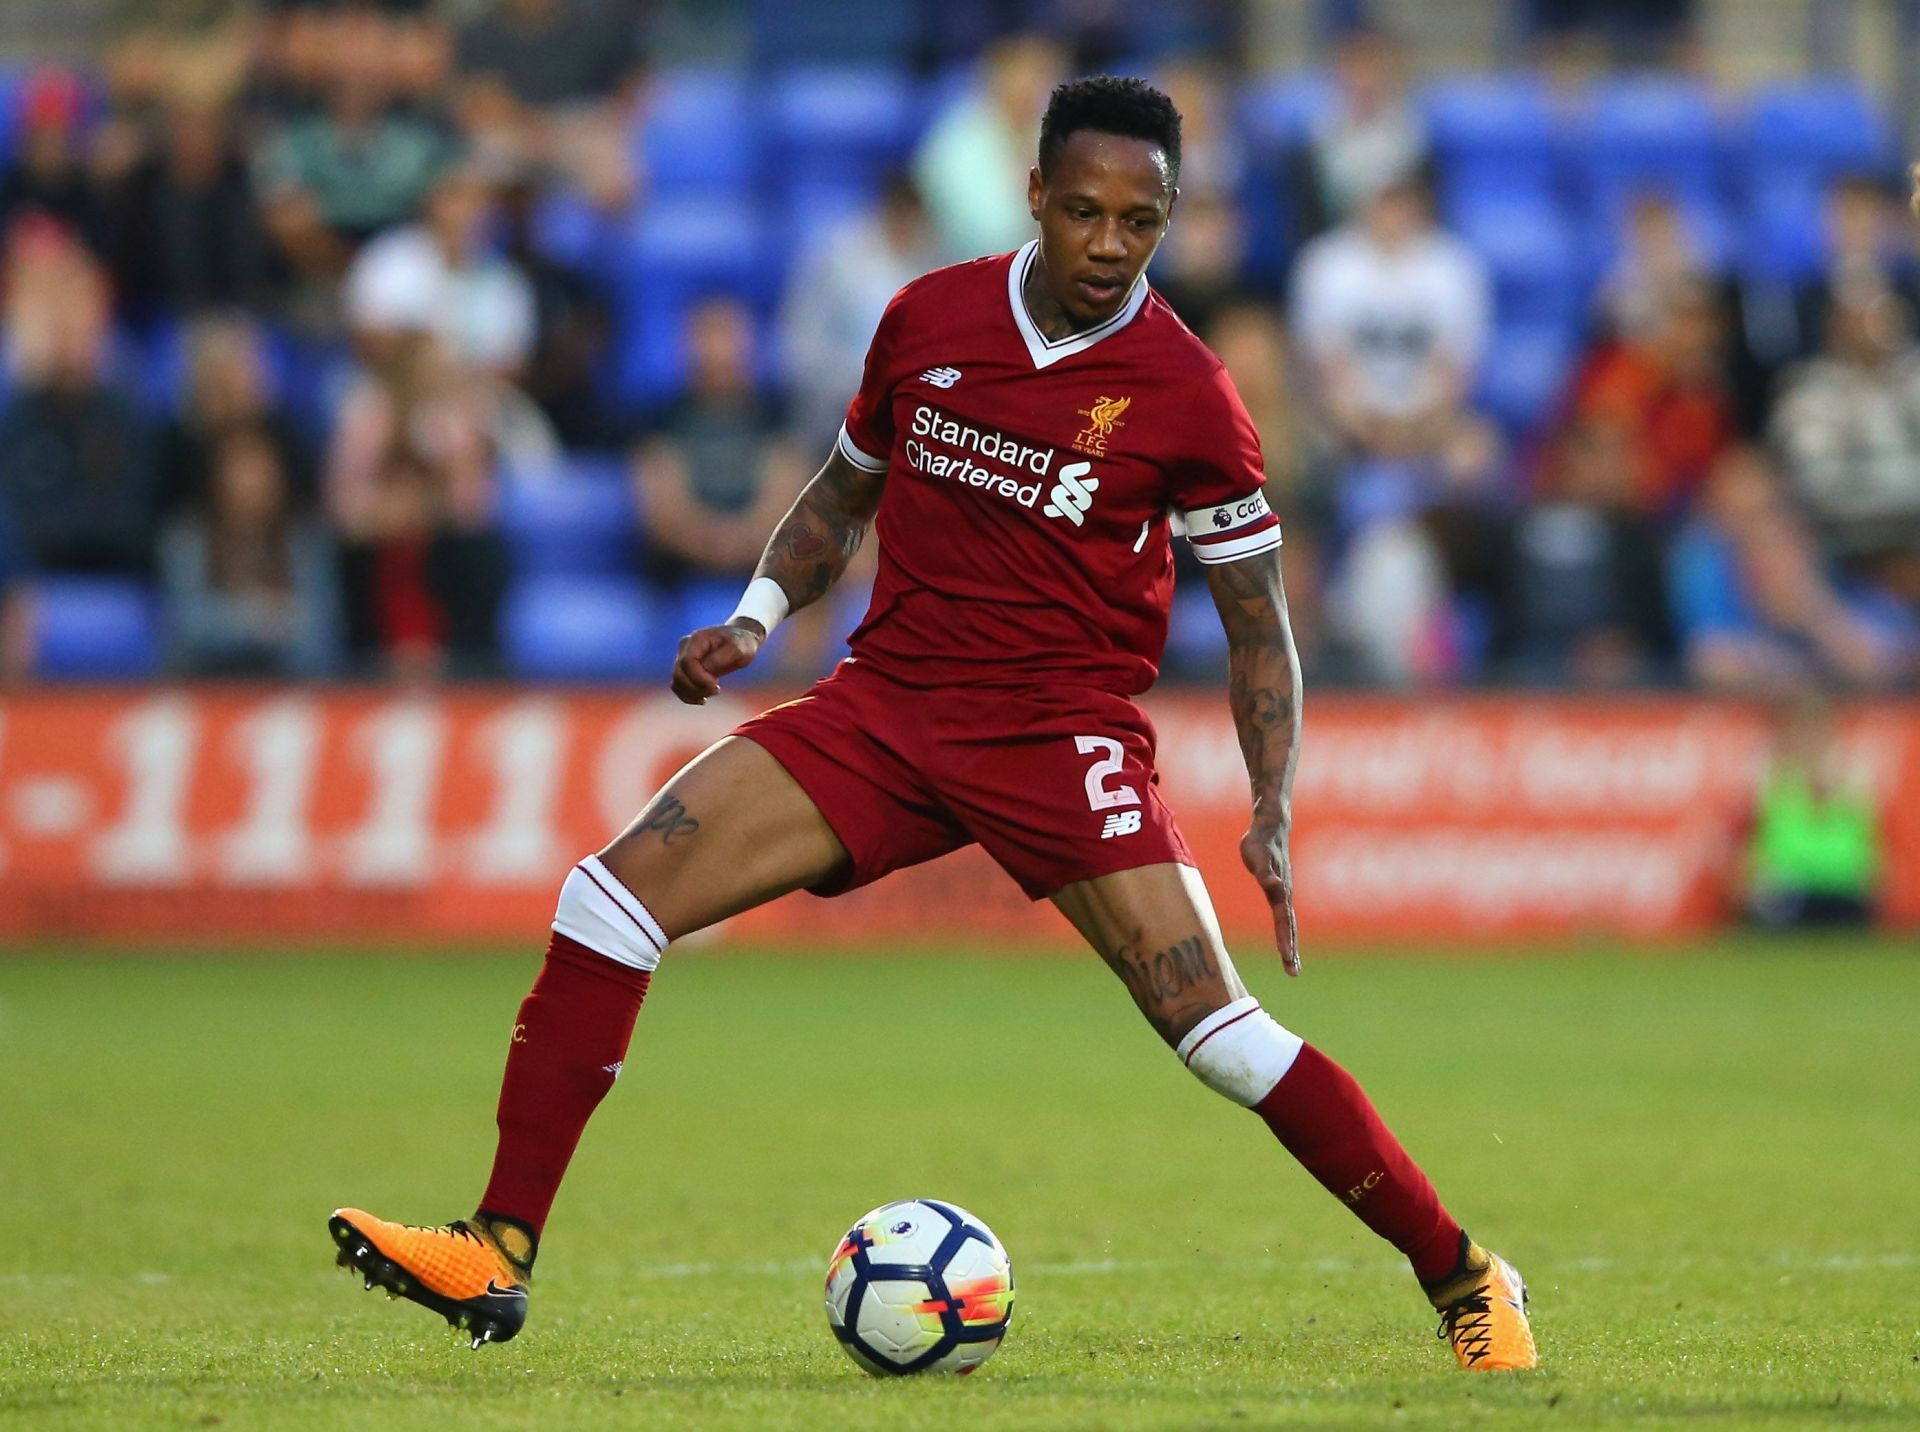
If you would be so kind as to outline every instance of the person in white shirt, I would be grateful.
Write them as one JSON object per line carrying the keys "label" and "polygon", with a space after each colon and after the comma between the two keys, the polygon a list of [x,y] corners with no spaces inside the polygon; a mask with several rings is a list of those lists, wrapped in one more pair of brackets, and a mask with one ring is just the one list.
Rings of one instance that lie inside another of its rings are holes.
{"label": "person in white shirt", "polygon": [[1293,287],[1293,326],[1327,410],[1350,441],[1365,454],[1407,458],[1437,455],[1465,415],[1465,403],[1486,348],[1491,316],[1491,292],[1485,265],[1466,245],[1433,225],[1422,189],[1408,181],[1387,186],[1364,205],[1359,220],[1316,239],[1301,255]]}
{"label": "person in white shirt", "polygon": [[891,178],[877,207],[831,230],[801,261],[790,283],[778,318],[784,371],[798,434],[817,447],[832,443],[844,414],[848,394],[859,387],[870,340],[891,299],[902,287],[940,264],[940,252],[916,184],[907,175]]}
{"label": "person in white shirt", "polygon": [[1499,450],[1491,429],[1466,406],[1487,342],[1492,306],[1487,270],[1471,249],[1433,225],[1422,187],[1406,180],[1386,186],[1365,203],[1358,219],[1315,240],[1300,256],[1293,289],[1293,329],[1324,418],[1346,449],[1349,460],[1335,496],[1340,524],[1351,539],[1329,591],[1329,612],[1373,678],[1403,685],[1457,676],[1455,649],[1448,632],[1447,555],[1435,535],[1460,525],[1440,520],[1446,510],[1472,521],[1471,505],[1457,499],[1491,475]]}
{"label": "person in white shirt", "polygon": [[430,191],[421,222],[389,231],[364,245],[345,278],[346,320],[367,357],[402,333],[430,332],[441,342],[450,358],[500,378],[512,378],[529,357],[536,333],[535,298],[530,284],[515,265],[486,246],[486,225],[494,199],[493,185],[484,169],[472,163],[451,169]]}

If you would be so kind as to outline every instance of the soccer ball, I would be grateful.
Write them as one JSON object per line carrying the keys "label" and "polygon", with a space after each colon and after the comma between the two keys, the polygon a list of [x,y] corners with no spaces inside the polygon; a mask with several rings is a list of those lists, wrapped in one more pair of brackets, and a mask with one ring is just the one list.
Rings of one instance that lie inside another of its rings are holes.
{"label": "soccer ball", "polygon": [[866,1214],[841,1240],[830,1261],[825,1284],[825,1307],[835,1338],[861,1367],[879,1376],[932,1371],[968,1374],[984,1363],[1003,1339],[1010,1322],[1015,1290],[1008,1253],[984,1223],[957,1206],[928,1198],[889,1203]]}

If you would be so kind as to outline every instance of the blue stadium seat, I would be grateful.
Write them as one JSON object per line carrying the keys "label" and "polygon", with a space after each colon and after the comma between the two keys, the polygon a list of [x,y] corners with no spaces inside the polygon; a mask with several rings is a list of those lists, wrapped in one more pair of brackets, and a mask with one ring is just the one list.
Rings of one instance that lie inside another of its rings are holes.
{"label": "blue stadium seat", "polygon": [[1270,154],[1291,149],[1303,141],[1315,121],[1333,110],[1334,92],[1329,77],[1320,71],[1262,77],[1249,83],[1242,92],[1241,112],[1249,143],[1257,150]]}
{"label": "blue stadium seat", "polygon": [[1170,615],[1168,636],[1163,665],[1170,675],[1185,677],[1224,673],[1226,642],[1220,619],[1206,584],[1183,578],[1176,586]]}
{"label": "blue stadium seat", "polygon": [[541,257],[580,274],[603,276],[614,270],[619,226],[600,208],[579,191],[555,187],[542,195],[532,218],[532,242]]}
{"label": "blue stadium seat", "polygon": [[1702,199],[1721,197],[1724,126],[1707,87],[1692,81],[1635,75],[1605,82],[1599,88],[1590,112],[1584,141],[1580,144],[1588,187],[1602,210],[1616,210],[1631,193],[1649,187]]}
{"label": "blue stadium seat", "polygon": [[674,640],[644,585],[636,578],[605,575],[546,575],[518,578],[509,589],[501,616],[501,645],[510,672],[519,678],[546,681],[635,681],[656,679],[671,659]]}
{"label": "blue stadium seat", "polygon": [[1751,277],[1800,283],[1816,276],[1828,252],[1825,192],[1819,182],[1789,179],[1764,183],[1749,194],[1739,262],[1742,271]]}
{"label": "blue stadium seat", "polygon": [[1471,192],[1456,197],[1447,214],[1451,227],[1485,259],[1494,275],[1497,313],[1502,322],[1545,320],[1572,322],[1584,311],[1589,277],[1578,232],[1557,203],[1546,193],[1521,191],[1508,194]]}
{"label": "blue stadium seat", "polygon": [[922,7],[897,0],[799,0],[747,0],[753,54],[760,63],[908,61],[922,38]]}
{"label": "blue stadium seat", "polygon": [[18,129],[20,94],[25,78],[25,72],[15,66],[2,66],[0,70],[0,167],[12,161]]}
{"label": "blue stadium seat", "polygon": [[630,219],[622,248],[622,283],[644,287],[725,291],[768,301],[778,295],[783,276],[778,245],[771,242],[758,206],[735,197],[685,196],[642,203]]}
{"label": "blue stadium seat", "polygon": [[1578,357],[1578,329],[1565,324],[1536,323],[1497,328],[1481,370],[1476,397],[1477,406],[1496,421],[1509,436],[1522,437],[1535,433],[1554,415]]}
{"label": "blue stadium seat", "polygon": [[663,198],[690,193],[746,193],[757,178],[759,167],[759,115],[752,86],[743,71],[720,67],[676,66],[663,71],[644,104],[635,135],[637,154],[650,193]]}
{"label": "blue stadium seat", "polygon": [[1844,172],[1886,171],[1897,163],[1898,154],[1888,116],[1858,84],[1843,78],[1764,87],[1754,95],[1747,116],[1748,174],[1757,183],[1775,182],[1790,173],[1825,179]]}
{"label": "blue stadium seat", "polygon": [[47,680],[137,680],[152,678],[159,671],[162,647],[154,595],[144,582],[133,578],[98,576],[45,576],[33,581],[36,631],[35,675]]}
{"label": "blue stadium seat", "polygon": [[1464,77],[1435,83],[1426,90],[1422,101],[1444,187],[1479,187],[1494,183],[1546,192],[1556,183],[1556,137],[1558,123],[1543,85],[1532,76],[1494,74]]}
{"label": "blue stadium seat", "polygon": [[879,65],[804,65],[788,69],[775,78],[767,97],[767,134],[770,165],[777,174],[870,173],[901,164],[908,158],[924,115],[905,69]]}
{"label": "blue stadium seat", "polygon": [[621,459],[575,459],[555,473],[510,474],[502,485],[498,523],[516,573],[522,576],[619,574],[632,572],[640,522],[633,488]]}

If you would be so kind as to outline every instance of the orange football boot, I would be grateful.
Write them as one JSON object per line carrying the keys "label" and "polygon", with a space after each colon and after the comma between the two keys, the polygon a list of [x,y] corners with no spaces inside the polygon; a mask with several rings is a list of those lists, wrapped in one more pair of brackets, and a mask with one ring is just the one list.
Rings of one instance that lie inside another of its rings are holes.
{"label": "orange football boot", "polygon": [[1467,1256],[1468,1272],[1433,1297],[1441,1318],[1437,1335],[1449,1342],[1462,1368],[1473,1371],[1521,1370],[1536,1367],[1538,1358],[1527,1311],[1528,1293],[1517,1270],[1503,1258],[1475,1246]]}
{"label": "orange football boot", "polygon": [[508,1341],[520,1331],[526,1319],[530,1273],[525,1263],[515,1259],[481,1220],[457,1221],[441,1227],[406,1225],[379,1219],[359,1209],[343,1208],[332,1213],[328,1227],[338,1247],[336,1264],[362,1274],[368,1291],[381,1286],[391,1295],[413,1301],[445,1317],[450,1325],[469,1334],[476,1350],[485,1343]]}

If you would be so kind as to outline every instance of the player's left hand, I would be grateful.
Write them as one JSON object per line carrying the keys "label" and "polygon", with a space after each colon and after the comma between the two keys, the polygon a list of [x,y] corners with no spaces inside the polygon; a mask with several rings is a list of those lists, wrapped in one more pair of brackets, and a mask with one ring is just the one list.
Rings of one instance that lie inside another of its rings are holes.
{"label": "player's left hand", "polygon": [[1256,822],[1242,838],[1240,849],[1243,861],[1266,897],[1272,912],[1276,944],[1288,976],[1298,976],[1301,969],[1296,923],[1291,892],[1291,870],[1287,827]]}

